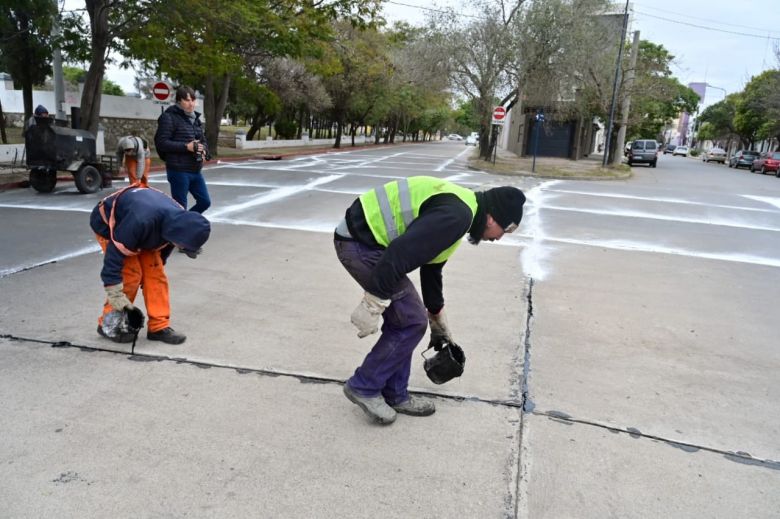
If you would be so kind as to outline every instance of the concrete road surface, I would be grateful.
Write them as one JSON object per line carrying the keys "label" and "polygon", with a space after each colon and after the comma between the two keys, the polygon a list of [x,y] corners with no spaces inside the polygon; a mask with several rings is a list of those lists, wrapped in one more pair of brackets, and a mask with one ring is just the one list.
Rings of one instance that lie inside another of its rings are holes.
{"label": "concrete road surface", "polygon": [[[101,339],[94,330],[104,295],[98,273],[103,259],[88,227],[88,213],[104,193],[84,196],[62,185],[49,195],[20,189],[0,194],[0,439],[1,517],[368,517],[429,518],[778,517],[780,513],[780,353],[775,315],[780,302],[780,180],[679,157],[660,156],[657,169],[635,167],[633,179],[617,182],[547,181],[524,177],[497,177],[466,169],[465,157],[475,150],[452,141],[325,154],[275,162],[222,162],[204,171],[212,197],[212,237],[196,262],[176,253],[169,260],[173,327],[189,335],[184,345],[172,346],[139,339],[135,349]],[[444,268],[445,297],[453,331],[468,356],[464,377],[439,387],[426,380],[420,356],[413,365],[412,388],[435,401],[438,412],[427,419],[402,416],[390,427],[373,426],[340,389],[376,338],[358,339],[348,317],[362,295],[335,258],[332,241],[333,228],[356,195],[390,180],[416,174],[438,175],[477,190],[510,183],[529,196],[522,227],[496,244],[463,245]],[[156,175],[152,186],[168,191],[164,175]]]}

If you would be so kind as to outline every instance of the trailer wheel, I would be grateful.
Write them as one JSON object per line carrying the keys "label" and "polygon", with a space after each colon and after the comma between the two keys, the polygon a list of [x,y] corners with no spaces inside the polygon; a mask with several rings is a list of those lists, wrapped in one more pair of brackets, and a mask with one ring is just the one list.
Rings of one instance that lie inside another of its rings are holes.
{"label": "trailer wheel", "polygon": [[56,170],[45,168],[34,168],[30,170],[29,178],[30,184],[36,191],[43,193],[48,193],[52,191],[56,185],[57,179],[57,174]]}
{"label": "trailer wheel", "polygon": [[85,165],[74,174],[75,182],[76,186],[81,193],[89,194],[94,193],[100,189],[102,185],[102,176],[98,169],[90,165]]}

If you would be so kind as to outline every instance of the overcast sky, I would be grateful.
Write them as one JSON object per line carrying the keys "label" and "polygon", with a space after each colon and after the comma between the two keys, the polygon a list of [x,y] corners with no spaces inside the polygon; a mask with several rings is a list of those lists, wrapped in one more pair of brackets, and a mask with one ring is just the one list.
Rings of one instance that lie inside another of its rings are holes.
{"label": "overcast sky", "polygon": [[[690,82],[707,82],[711,87],[707,91],[703,106],[719,101],[728,93],[739,92],[751,77],[765,70],[779,67],[773,49],[780,41],[780,0],[640,0],[632,3],[633,11],[631,31],[639,30],[641,38],[662,44],[677,58],[671,70],[684,85]],[[405,20],[414,25],[423,24],[430,9],[440,6],[452,6],[460,9],[470,3],[463,0],[388,0],[384,6],[385,17],[390,21]],[[127,92],[133,92],[134,71],[119,71],[113,66],[106,75],[119,84]],[[70,0],[68,4],[81,3]]]}

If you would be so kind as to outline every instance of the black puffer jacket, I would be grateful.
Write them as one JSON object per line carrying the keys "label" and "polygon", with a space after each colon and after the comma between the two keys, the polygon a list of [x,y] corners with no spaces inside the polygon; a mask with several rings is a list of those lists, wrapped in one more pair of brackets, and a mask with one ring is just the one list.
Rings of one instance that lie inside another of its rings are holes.
{"label": "black puffer jacket", "polygon": [[202,161],[196,161],[195,154],[186,149],[186,144],[194,140],[198,140],[207,148],[200,119],[200,112],[195,112],[194,122],[177,103],[167,109],[158,119],[158,125],[154,140],[158,155],[165,161],[167,168],[175,170],[194,172],[200,171],[202,167]]}

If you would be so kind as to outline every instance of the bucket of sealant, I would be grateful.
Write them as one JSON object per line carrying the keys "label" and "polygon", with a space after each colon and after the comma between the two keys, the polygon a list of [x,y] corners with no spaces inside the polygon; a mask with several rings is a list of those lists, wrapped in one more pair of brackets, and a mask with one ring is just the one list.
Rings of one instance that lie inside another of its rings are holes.
{"label": "bucket of sealant", "polygon": [[463,374],[465,363],[465,355],[462,348],[452,342],[445,346],[433,356],[425,359],[424,364],[424,368],[429,379],[436,384],[442,384],[454,378],[459,377]]}
{"label": "bucket of sealant", "polygon": [[135,308],[119,311],[113,310],[104,316],[102,324],[102,329],[106,336],[118,342],[130,342],[133,338],[144,325],[145,317],[141,309]]}

